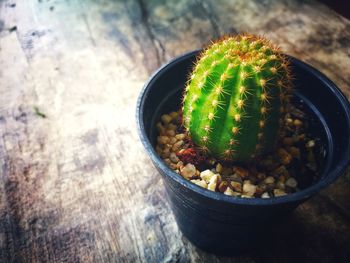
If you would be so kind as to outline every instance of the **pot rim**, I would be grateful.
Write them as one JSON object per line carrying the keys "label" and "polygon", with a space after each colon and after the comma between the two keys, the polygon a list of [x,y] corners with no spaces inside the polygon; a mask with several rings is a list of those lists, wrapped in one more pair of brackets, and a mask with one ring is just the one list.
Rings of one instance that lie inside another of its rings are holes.
{"label": "pot rim", "polygon": [[[201,50],[194,50],[178,56],[169,61],[154,72],[144,85],[137,100],[136,114],[137,130],[142,142],[154,165],[159,169],[164,172],[164,174],[184,187],[202,196],[207,198],[232,204],[247,205],[272,205],[289,203],[309,198],[316,193],[330,184],[342,174],[350,163],[350,141],[347,145],[346,153],[342,156],[348,156],[348,158],[343,157],[336,167],[332,170],[327,170],[328,174],[326,178],[301,191],[283,196],[270,198],[245,198],[228,196],[218,192],[214,192],[203,188],[185,179],[166,165],[156,152],[146,134],[143,119],[143,108],[151,86],[157,80],[157,76],[166,71],[176,64],[181,62],[189,58],[197,55]],[[322,73],[313,67],[292,56],[287,55],[293,62],[316,77],[320,81],[324,83],[338,99],[342,106],[350,123],[350,104],[348,100],[336,85],[327,77]]]}

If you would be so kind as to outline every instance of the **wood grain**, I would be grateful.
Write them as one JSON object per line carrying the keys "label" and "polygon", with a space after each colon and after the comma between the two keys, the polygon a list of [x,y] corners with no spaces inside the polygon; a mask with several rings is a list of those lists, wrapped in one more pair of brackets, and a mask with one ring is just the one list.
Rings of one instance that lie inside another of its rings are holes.
{"label": "wood grain", "polygon": [[[279,1],[179,0],[175,1],[143,0],[118,1],[98,0],[0,0],[0,220],[0,262],[303,262],[350,262],[350,177],[349,172],[330,187],[298,208],[291,219],[271,234],[273,243],[263,244],[261,249],[250,254],[231,258],[217,257],[197,249],[180,233],[169,208],[160,177],[142,148],[137,135],[134,115],[136,100],[144,82],[154,70],[173,57],[200,47],[223,34],[247,31],[265,35],[280,45],[286,52],[315,66],[327,75],[349,96],[350,92],[350,22],[319,3],[311,1]],[[45,115],[38,115],[36,109]]]}

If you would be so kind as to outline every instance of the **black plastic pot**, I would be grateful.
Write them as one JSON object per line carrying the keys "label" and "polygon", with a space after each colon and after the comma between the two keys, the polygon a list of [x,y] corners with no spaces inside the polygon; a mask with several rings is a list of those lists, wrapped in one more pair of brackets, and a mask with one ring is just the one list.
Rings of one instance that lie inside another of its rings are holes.
{"label": "black plastic pot", "polygon": [[350,109],[349,102],[333,82],[317,70],[301,61],[291,57],[293,71],[295,77],[294,84],[296,97],[318,123],[313,129],[324,142],[326,155],[320,178],[318,182],[303,190],[286,196],[267,199],[261,199],[257,198],[249,199],[233,197],[207,190],[191,183],[180,176],[170,169],[156,153],[155,148],[157,132],[155,124],[162,114],[179,109],[181,94],[195,58],[199,51],[193,51],[173,60],[158,70],[144,86],[137,103],[137,123],[140,137],[155,166],[162,176],[174,215],[180,229],[187,238],[197,246],[207,251],[219,254],[234,254],[249,247],[274,225],[279,222],[301,203],[331,183],[342,174],[349,163],[350,157]]}

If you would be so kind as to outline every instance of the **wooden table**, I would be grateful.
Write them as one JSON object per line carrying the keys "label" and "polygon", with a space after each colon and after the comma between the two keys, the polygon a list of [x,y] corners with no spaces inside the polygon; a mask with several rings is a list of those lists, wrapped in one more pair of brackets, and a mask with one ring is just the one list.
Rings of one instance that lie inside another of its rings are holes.
{"label": "wooden table", "polygon": [[217,257],[195,248],[179,231],[169,207],[160,177],[144,151],[136,132],[135,107],[137,97],[144,83],[153,71],[173,57],[197,48],[224,34],[246,31],[265,35],[283,48],[286,52],[315,66],[327,75],[349,96],[350,92],[350,22],[324,6],[314,1],[238,1],[194,0],[158,1],[134,0],[122,1],[100,0],[1,0],[0,5],[0,233],[0,262],[267,262],[350,262],[350,172],[341,177],[330,187],[299,207],[284,227],[275,233],[275,243],[262,245],[261,251],[254,251],[250,254],[231,258]]}

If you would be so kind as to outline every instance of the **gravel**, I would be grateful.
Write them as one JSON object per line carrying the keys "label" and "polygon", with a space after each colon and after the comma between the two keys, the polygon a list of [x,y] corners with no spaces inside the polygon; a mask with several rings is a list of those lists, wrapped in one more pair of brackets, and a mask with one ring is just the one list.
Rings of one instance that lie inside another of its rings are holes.
{"label": "gravel", "polygon": [[[314,153],[318,141],[306,134],[305,130],[308,125],[305,115],[301,110],[291,107],[292,113],[286,115],[285,120],[285,126],[277,150],[275,154],[266,156],[254,165],[251,164],[247,167],[243,165],[231,164],[221,162],[212,157],[195,159],[192,154],[197,152],[183,130],[181,124],[181,116],[180,112],[173,112],[162,115],[157,125],[159,135],[157,139],[156,151],[168,166],[181,176],[195,184],[211,191],[217,191],[229,196],[245,198],[269,198],[282,196],[293,193],[299,190],[298,178],[311,175],[303,174],[303,172],[316,170],[317,166]],[[182,158],[185,151],[192,153],[186,158]]]}

